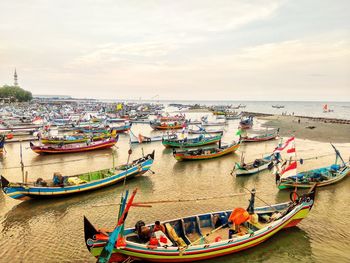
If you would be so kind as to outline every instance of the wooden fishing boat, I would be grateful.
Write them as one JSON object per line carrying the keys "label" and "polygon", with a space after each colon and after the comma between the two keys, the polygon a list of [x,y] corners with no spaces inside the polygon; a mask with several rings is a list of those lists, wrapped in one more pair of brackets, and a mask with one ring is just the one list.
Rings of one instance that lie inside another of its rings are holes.
{"label": "wooden fishing boat", "polygon": [[152,137],[141,135],[140,133],[137,137],[130,129],[129,133],[130,137],[130,143],[140,143],[138,144],[144,143],[148,143],[153,142],[162,141],[163,138],[168,139],[175,139],[177,138],[177,134],[170,134],[158,136],[150,136]]}
{"label": "wooden fishing boat", "polygon": [[272,105],[272,108],[275,108],[280,109],[285,107],[286,106],[282,105],[276,104],[278,105]]}
{"label": "wooden fishing boat", "polygon": [[[309,188],[315,185],[319,187],[328,185],[336,183],[342,180],[350,174],[350,168],[349,163],[345,163],[345,162],[339,152],[332,143],[331,145],[335,151],[336,158],[334,164],[324,167],[297,173],[297,162],[304,162],[301,160],[296,160],[296,153],[294,136],[285,142],[285,144],[281,147],[281,158],[283,158],[283,154],[287,153],[290,155],[285,158],[284,162],[277,162],[275,165],[276,171],[275,169],[276,182],[278,189],[299,188]],[[341,159],[341,164],[338,164],[338,159]]]}
{"label": "wooden fishing boat", "polygon": [[217,129],[206,129],[202,127],[198,127],[200,128],[196,130],[192,129],[188,129],[188,133],[191,134],[208,134],[219,133],[223,133],[224,131],[224,129],[223,128]]}
{"label": "wooden fishing boat", "polygon": [[175,139],[164,139],[162,140],[162,144],[166,147],[195,147],[207,145],[216,143],[220,141],[222,137],[222,134],[217,135],[213,136],[205,136],[202,134],[197,137],[193,138]]}
{"label": "wooden fishing boat", "polygon": [[[84,224],[85,242],[88,249],[93,256],[98,258],[97,262],[124,262],[136,260],[141,260],[147,262],[190,262],[216,258],[220,256],[236,253],[249,248],[254,247],[272,237],[278,232],[283,229],[295,226],[308,215],[313,206],[315,199],[315,187],[309,192],[292,201],[261,207],[254,207],[255,192],[253,193],[247,211],[243,208],[199,214],[161,222],[162,230],[157,230],[153,224],[146,225],[143,221],[138,221],[134,228],[124,228],[125,220],[131,206],[139,206],[143,204],[133,202],[136,192],[135,190],[128,202],[121,205],[124,209],[119,212],[119,220],[114,230],[100,230],[91,224],[88,219],[84,216]],[[237,232],[232,229],[234,222],[238,227]],[[150,238],[144,233],[153,233]]]}
{"label": "wooden fishing boat", "polygon": [[235,113],[226,113],[225,118],[226,116],[226,120],[232,120],[239,119],[241,118],[241,114]]}
{"label": "wooden fishing boat", "polygon": [[218,147],[203,148],[197,149],[191,149],[179,150],[181,151],[174,150],[173,153],[174,158],[178,161],[189,160],[202,160],[215,158],[223,156],[234,152],[239,148],[240,144],[238,141],[238,143],[234,142],[234,143],[227,145],[221,145],[221,143],[220,142]]}
{"label": "wooden fishing boat", "polygon": [[227,124],[226,120],[224,121],[216,122],[212,122],[204,121],[200,124],[203,126],[223,126]]}
{"label": "wooden fishing boat", "polygon": [[88,151],[102,149],[107,149],[112,147],[117,143],[118,139],[118,134],[117,137],[112,137],[108,139],[104,140],[90,142],[88,141],[85,143],[66,144],[64,145],[55,144],[39,145],[34,145],[31,141],[30,143],[30,147],[35,153],[40,154],[48,154],[69,153],[85,152]]}
{"label": "wooden fishing boat", "polygon": [[182,122],[156,122],[151,121],[150,124],[151,128],[155,130],[161,130],[178,129],[182,129],[184,125],[184,123]]}
{"label": "wooden fishing boat", "polygon": [[185,116],[183,115],[179,115],[177,116],[158,116],[157,119],[161,122],[170,122],[174,121],[179,122],[184,122],[185,120]]}
{"label": "wooden fishing boat", "polygon": [[113,126],[110,128],[112,132],[115,131],[117,133],[121,133],[128,132],[130,129],[132,125],[132,123],[128,123],[126,124],[125,124],[121,126]]}
{"label": "wooden fishing boat", "polygon": [[253,162],[247,163],[242,162],[240,163],[235,163],[234,170],[231,172],[233,172],[237,175],[236,176],[250,175],[255,174],[264,170],[268,169],[270,164],[271,164],[272,160],[271,156],[267,156],[267,157],[255,159]]}
{"label": "wooden fishing boat", "polygon": [[53,180],[44,181],[44,180],[40,178],[35,182],[21,183],[9,182],[5,177],[1,176],[2,190],[9,196],[15,199],[26,200],[32,198],[50,198],[61,197],[81,193],[98,189],[123,181],[125,177],[130,178],[141,175],[149,170],[154,160],[154,150],[153,153],[149,154],[144,157],[135,160],[131,163],[127,165],[123,165],[110,169],[105,169],[87,173],[70,176],[63,176],[55,172]]}
{"label": "wooden fishing boat", "polygon": [[249,135],[244,136],[240,136],[240,140],[243,142],[260,142],[265,141],[272,140],[277,138],[279,134],[279,129],[273,132],[267,133],[262,135],[248,136]]}
{"label": "wooden fishing boat", "polygon": [[248,129],[252,128],[253,124],[253,118],[254,117],[250,116],[249,117],[245,119],[241,119],[240,124],[239,122],[239,127],[242,129]]}
{"label": "wooden fishing boat", "polygon": [[294,189],[295,187],[302,188],[308,188],[312,187],[312,185],[316,183],[317,187],[325,186],[336,183],[342,180],[350,174],[350,166],[348,165],[343,166],[334,164],[329,166],[298,173],[294,176],[290,176],[286,178],[281,178],[278,184],[278,189],[285,189],[290,188]]}
{"label": "wooden fishing boat", "polygon": [[217,116],[221,116],[219,115],[224,116],[226,115],[226,112],[224,111],[213,111],[212,114]]}
{"label": "wooden fishing boat", "polygon": [[91,135],[85,134],[77,134],[71,135],[59,136],[51,137],[53,136],[42,137],[39,141],[43,144],[69,144],[80,143],[85,142],[90,140],[95,141],[97,141],[111,138],[112,134],[108,132],[104,133],[95,133]]}

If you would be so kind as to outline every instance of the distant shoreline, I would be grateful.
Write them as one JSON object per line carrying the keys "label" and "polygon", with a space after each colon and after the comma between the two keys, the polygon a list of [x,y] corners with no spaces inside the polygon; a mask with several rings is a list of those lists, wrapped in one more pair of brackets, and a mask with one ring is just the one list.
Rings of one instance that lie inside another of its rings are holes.
{"label": "distant shoreline", "polygon": [[344,143],[350,143],[350,121],[334,123],[330,122],[331,121],[326,122],[323,120],[311,117],[284,116],[280,115],[273,115],[269,116],[261,116],[256,118],[266,120],[266,122],[262,125],[265,127],[280,128],[280,135],[285,137],[296,136],[297,138],[323,142]]}

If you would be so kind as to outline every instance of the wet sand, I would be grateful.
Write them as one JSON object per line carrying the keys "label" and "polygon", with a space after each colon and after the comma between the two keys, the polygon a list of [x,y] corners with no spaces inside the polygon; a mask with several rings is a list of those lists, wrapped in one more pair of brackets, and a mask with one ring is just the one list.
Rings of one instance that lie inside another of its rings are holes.
{"label": "wet sand", "polygon": [[[267,121],[262,125],[266,127],[280,128],[280,135],[283,136],[288,137],[293,135],[300,139],[306,139],[316,141],[325,142],[342,143],[346,143],[350,142],[350,124],[326,123],[321,121],[317,121],[307,118],[301,118],[294,116],[288,116],[274,115],[272,116],[260,117],[257,119]],[[298,121],[300,118],[300,124]]]}

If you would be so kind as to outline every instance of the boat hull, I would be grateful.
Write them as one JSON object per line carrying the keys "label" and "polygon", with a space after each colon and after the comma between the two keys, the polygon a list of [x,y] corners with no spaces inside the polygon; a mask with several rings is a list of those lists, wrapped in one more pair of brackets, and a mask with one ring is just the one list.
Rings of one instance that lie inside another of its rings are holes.
{"label": "boat hull", "polygon": [[[162,246],[152,247],[136,243],[126,240],[126,245],[121,248],[113,248],[111,261],[119,262],[126,258],[151,262],[191,262],[214,258],[238,252],[256,246],[265,241],[284,228],[288,228],[297,225],[301,220],[307,216],[313,205],[315,191],[304,196],[298,200],[298,204],[293,207],[287,214],[280,219],[259,230],[255,231],[254,234],[248,234],[236,237],[236,236],[229,239],[225,238],[219,241],[200,245],[193,245],[188,247],[182,251],[176,246],[160,247]],[[105,240],[94,240],[94,237],[97,237],[99,233],[86,218],[85,221],[85,238],[87,246],[93,256],[98,257],[103,249],[104,245],[109,236],[105,236]],[[291,203],[273,205],[276,209],[279,207],[286,209]],[[228,215],[233,211],[221,211],[215,213]],[[255,210],[257,214],[259,210],[271,209],[271,205],[270,207],[256,208]],[[199,218],[209,214],[194,215],[193,218]],[[125,230],[132,233],[133,229]],[[183,217],[182,221],[188,219]]]}
{"label": "boat hull", "polygon": [[103,188],[117,183],[123,181],[125,177],[130,178],[141,175],[149,170],[153,163],[154,157],[154,151],[152,154],[148,155],[146,160],[138,165],[125,170],[108,177],[98,180],[91,181],[83,184],[68,186],[62,186],[43,187],[30,185],[26,185],[19,183],[10,183],[7,179],[2,176],[1,178],[2,188],[5,194],[12,198],[22,200],[27,200],[33,198],[55,198],[72,195],[95,190]]}
{"label": "boat hull", "polygon": [[235,172],[236,176],[243,176],[255,174],[265,170],[269,168],[268,167],[270,163],[267,163],[259,167],[257,167],[253,169],[248,170],[240,169],[236,169]]}
{"label": "boat hull", "polygon": [[106,141],[102,141],[95,143],[91,143],[91,145],[87,145],[79,147],[58,147],[38,146],[33,145],[31,142],[30,147],[35,153],[40,154],[55,154],[72,153],[76,153],[89,151],[96,150],[107,149],[112,147],[117,143],[118,139],[118,137]]}
{"label": "boat hull", "polygon": [[[328,180],[317,182],[310,181],[306,183],[300,182],[293,182],[283,181],[279,182],[278,187],[278,189],[282,190],[287,189],[303,188],[307,189],[312,187],[316,184],[317,187],[322,187],[337,183],[344,179],[345,178],[350,175],[350,168],[348,165],[342,172],[337,174],[338,175]],[[330,167],[326,167],[323,169],[330,169]]]}
{"label": "boat hull", "polygon": [[196,147],[203,146],[211,144],[214,144],[220,141],[222,137],[222,135],[217,135],[219,136],[214,136],[210,138],[207,138],[200,140],[197,141],[193,139],[189,139],[186,141],[180,140],[176,141],[166,140],[162,140],[162,143],[164,147],[169,148],[188,147]]}
{"label": "boat hull", "polygon": [[264,137],[241,137],[241,141],[244,142],[260,142],[265,141],[272,140],[276,139],[278,135],[277,134],[273,134],[275,135],[272,135]]}
{"label": "boat hull", "polygon": [[184,161],[199,160],[203,160],[217,158],[234,152],[240,147],[239,143],[225,149],[220,152],[219,152],[212,154],[195,155],[191,155],[183,153],[175,153],[173,154],[174,158],[178,161]]}

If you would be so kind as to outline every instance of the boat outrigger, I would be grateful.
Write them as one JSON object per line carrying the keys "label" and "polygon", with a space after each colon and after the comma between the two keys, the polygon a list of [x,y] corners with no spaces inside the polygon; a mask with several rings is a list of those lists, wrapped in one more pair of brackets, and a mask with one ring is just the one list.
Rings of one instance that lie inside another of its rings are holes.
{"label": "boat outrigger", "polygon": [[32,198],[50,198],[61,197],[98,189],[103,188],[122,181],[126,178],[130,178],[141,175],[148,171],[153,163],[154,159],[154,150],[152,153],[135,160],[129,164],[123,165],[109,169],[105,169],[71,176],[63,176],[59,173],[54,173],[53,180],[43,180],[42,178],[38,178],[35,182],[10,182],[3,176],[1,176],[1,187],[5,194],[15,199],[26,200]]}
{"label": "boat outrigger", "polygon": [[312,188],[309,192],[292,201],[261,207],[254,207],[255,191],[251,191],[251,198],[247,209],[237,208],[230,210],[206,213],[163,221],[159,225],[151,224],[147,225],[142,221],[138,221],[134,228],[124,229],[125,220],[131,206],[141,206],[145,204],[133,202],[136,193],[136,189],[127,203],[126,201],[128,191],[121,202],[118,222],[114,230],[100,230],[91,224],[88,219],[84,216],[84,229],[86,246],[92,255],[97,258],[97,262],[128,262],[134,260],[140,260],[150,262],[191,262],[213,258],[238,252],[258,245],[273,236],[282,229],[295,226],[308,215],[314,204],[316,189]]}

